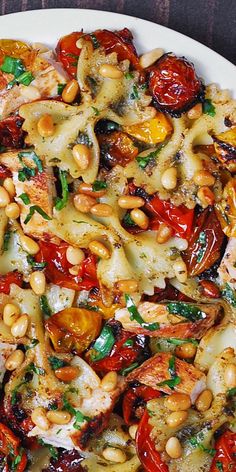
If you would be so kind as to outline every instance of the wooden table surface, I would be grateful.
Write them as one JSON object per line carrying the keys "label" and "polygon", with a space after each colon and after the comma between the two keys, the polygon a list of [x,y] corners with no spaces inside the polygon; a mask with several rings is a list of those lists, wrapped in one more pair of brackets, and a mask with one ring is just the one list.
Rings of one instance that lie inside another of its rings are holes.
{"label": "wooden table surface", "polygon": [[44,8],[88,8],[111,11],[139,17],[145,19],[167,26],[175,30],[183,33],[205,44],[219,53],[235,64],[236,62],[236,0],[0,0],[0,14],[2,15],[14,12]]}

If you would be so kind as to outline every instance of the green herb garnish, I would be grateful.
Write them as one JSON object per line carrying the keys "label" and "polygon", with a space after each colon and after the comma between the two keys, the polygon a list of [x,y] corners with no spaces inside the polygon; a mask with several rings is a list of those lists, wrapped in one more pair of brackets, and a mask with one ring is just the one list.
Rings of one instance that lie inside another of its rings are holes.
{"label": "green herb garnish", "polygon": [[134,84],[132,88],[132,93],[130,95],[130,99],[135,100],[139,99],[140,98],[138,89],[137,85]]}
{"label": "green herb garnish", "polygon": [[93,109],[95,116],[97,116],[101,113],[100,112],[96,107],[92,106],[90,107]]}
{"label": "green herb garnish", "polygon": [[23,203],[26,205],[30,204],[30,199],[28,195],[29,194],[23,193],[20,195],[19,194],[19,198],[23,201]]}
{"label": "green herb garnish", "polygon": [[206,114],[211,115],[209,116],[214,117],[216,113],[215,108],[215,106],[213,105],[211,100],[209,99],[205,99],[204,103],[203,104],[203,113]]}
{"label": "green herb garnish", "polygon": [[11,401],[11,405],[16,405],[18,400],[17,397],[18,392],[21,387],[29,382],[29,379],[25,378],[24,378],[21,383],[18,384],[12,391]]}
{"label": "green herb garnish", "polygon": [[100,47],[100,44],[96,37],[93,33],[90,33],[89,35],[91,38],[93,45],[94,49],[96,49]]}
{"label": "green herb garnish", "polygon": [[206,235],[205,231],[201,231],[198,238],[197,242],[199,245],[200,246],[198,251],[197,260],[198,263],[201,262],[205,254],[207,246]]}
{"label": "green herb garnish", "polygon": [[11,236],[11,232],[12,231],[8,230],[4,233],[3,244],[3,252],[4,252],[8,251],[9,247],[10,240]]}
{"label": "green herb garnish", "polygon": [[23,158],[25,158],[32,159],[33,161],[36,165],[39,172],[40,173],[44,172],[43,171],[43,165],[42,161],[37,154],[33,151],[25,151],[18,153],[18,157],[21,163],[23,163]]}
{"label": "green herb garnish", "polygon": [[77,138],[76,139],[76,143],[81,144],[83,144],[87,146],[88,147],[92,147],[93,144],[88,135],[89,134],[80,131]]}
{"label": "green herb garnish", "polygon": [[35,212],[39,213],[45,220],[51,220],[52,218],[48,215],[46,214],[42,208],[37,205],[34,205],[30,207],[29,212],[27,216],[24,221],[24,224],[27,224],[31,219]]}
{"label": "green herb garnish", "polygon": [[212,456],[214,456],[216,452],[216,450],[212,448],[208,448],[203,445],[202,442],[200,442],[202,439],[202,437],[201,432],[199,436],[189,438],[188,441],[193,447],[197,447],[204,452],[206,452]]}
{"label": "green herb garnish", "polygon": [[93,191],[99,191],[107,188],[107,183],[104,181],[95,180],[93,184],[92,183],[92,187]]}
{"label": "green herb garnish", "polygon": [[140,314],[130,295],[126,294],[125,295],[126,307],[130,314],[130,320],[134,320],[139,324],[143,327],[142,328],[152,331],[160,329],[159,328],[159,323],[146,323]]}
{"label": "green herb garnish", "polygon": [[171,314],[176,314],[184,317],[190,320],[190,321],[194,321],[203,319],[206,317],[205,313],[201,311],[198,307],[182,302],[171,302],[166,305],[167,311]]}
{"label": "green herb garnish", "polygon": [[66,205],[68,201],[69,195],[68,185],[67,180],[67,172],[60,169],[59,170],[59,176],[61,185],[62,193],[62,198],[57,197],[55,205],[56,210],[59,211],[63,209]]}
{"label": "green herb garnish", "polygon": [[220,472],[224,472],[223,465],[221,461],[216,461],[216,466],[219,471]]}
{"label": "green herb garnish", "polygon": [[124,342],[123,346],[126,347],[130,347],[131,345],[131,348],[134,344],[134,343],[133,339],[128,339]]}
{"label": "green herb garnish", "polygon": [[36,262],[33,256],[31,255],[27,255],[27,262],[31,265],[34,270],[42,270],[47,266],[47,262]]}
{"label": "green herb garnish", "polygon": [[20,76],[15,79],[17,83],[20,83],[26,86],[30,85],[30,84],[34,79],[35,78],[31,72],[29,71],[24,71]]}
{"label": "green herb garnish", "polygon": [[157,150],[151,152],[147,155],[145,156],[137,156],[136,159],[140,168],[143,169],[145,169],[147,165],[151,163],[151,162],[155,160],[155,159],[159,153],[162,147],[161,145]]}
{"label": "green herb garnish", "polygon": [[124,216],[123,218],[123,222],[125,226],[135,226],[135,222],[133,221],[131,216],[130,213],[127,212]]}
{"label": "green herb garnish", "polygon": [[57,86],[57,94],[60,95],[61,95],[66,85],[66,83],[59,83]]}
{"label": "green herb garnish", "polygon": [[198,343],[196,339],[190,338],[183,339],[173,338],[166,338],[166,341],[171,344],[173,344],[177,346],[187,343],[191,343],[196,346],[198,346]]}
{"label": "green herb garnish", "polygon": [[99,337],[96,340],[93,346],[91,356],[92,361],[97,361],[102,359],[106,357],[110,352],[115,342],[115,338],[113,334],[112,328],[108,325],[105,325],[102,330]]}
{"label": "green herb garnish", "polygon": [[29,345],[25,345],[24,347],[26,352],[27,351],[29,350],[32,349],[39,344],[39,343],[38,339],[34,338],[31,340],[31,344]]}
{"label": "green herb garnish", "polygon": [[27,370],[27,371],[32,372],[36,373],[35,374],[44,376],[46,373],[46,372],[43,368],[39,367],[36,365],[34,365],[36,364],[32,362],[28,365]]}
{"label": "green herb garnish", "polygon": [[119,373],[121,374],[119,375],[126,376],[137,367],[139,366],[138,362],[136,362],[132,364],[125,368],[121,370],[120,371]]}
{"label": "green herb garnish", "polygon": [[58,358],[54,356],[50,356],[48,359],[52,369],[55,370],[57,370],[59,368],[64,367],[68,365],[68,363],[63,360]]}
{"label": "green herb garnish", "polygon": [[225,286],[226,287],[222,290],[221,294],[224,299],[231,305],[236,308],[236,293],[227,282]]}
{"label": "green herb garnish", "polygon": [[3,72],[12,74],[16,78],[17,78],[22,75],[24,71],[25,73],[25,68],[23,63],[21,59],[14,58],[9,56],[5,56],[4,59],[3,63],[0,67],[0,70]]}
{"label": "green herb garnish", "polygon": [[177,375],[176,376],[176,372],[175,361],[176,361],[175,356],[172,356],[169,361],[169,365],[168,370],[171,378],[167,380],[161,381],[163,382],[158,383],[158,386],[164,386],[166,385],[172,389],[181,382],[181,378]]}
{"label": "green herb garnish", "polygon": [[63,408],[67,411],[74,417],[75,417],[75,421],[73,425],[74,428],[76,429],[80,429],[81,427],[81,423],[83,423],[85,421],[89,421],[92,419],[81,412],[78,410],[77,410],[71,405],[66,397],[66,393],[64,393],[63,398]]}
{"label": "green herb garnish", "polygon": [[230,397],[236,396],[236,387],[234,387],[227,390],[227,396]]}
{"label": "green herb garnish", "polygon": [[40,438],[39,437],[38,442],[41,446],[46,447],[48,448],[51,455],[53,459],[58,459],[59,454],[57,448],[56,448],[53,446],[45,442],[44,441],[44,440]]}
{"label": "green herb garnish", "polygon": [[134,74],[131,72],[126,72],[124,75],[125,78],[129,80],[129,79],[133,79],[134,78]]}
{"label": "green herb garnish", "polygon": [[48,303],[48,301],[46,295],[42,295],[39,300],[40,306],[41,309],[44,315],[44,316],[49,317],[52,315],[52,311]]}
{"label": "green herb garnish", "polygon": [[18,172],[18,177],[19,181],[24,182],[27,180],[29,180],[36,175],[36,172],[34,168],[30,168],[25,166]]}

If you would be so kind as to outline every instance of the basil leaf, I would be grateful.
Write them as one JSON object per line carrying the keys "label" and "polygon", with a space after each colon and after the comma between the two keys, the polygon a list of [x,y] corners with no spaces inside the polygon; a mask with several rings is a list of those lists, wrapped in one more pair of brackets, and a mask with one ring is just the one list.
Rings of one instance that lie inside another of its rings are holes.
{"label": "basil leaf", "polygon": [[236,387],[235,387],[228,389],[227,394],[228,397],[236,396]]}
{"label": "basil leaf", "polygon": [[134,78],[134,74],[131,72],[126,72],[124,75],[125,78],[129,80],[129,79],[133,79]]}
{"label": "basil leaf", "polygon": [[176,314],[184,317],[190,320],[190,321],[194,321],[204,319],[206,316],[206,314],[200,310],[200,309],[195,306],[186,304],[187,303],[181,302],[171,302],[166,305],[167,311],[171,314]]}
{"label": "basil leaf", "polygon": [[135,344],[134,343],[133,339],[128,339],[128,340],[124,342],[123,346],[126,347],[132,346],[131,347]]}
{"label": "basil leaf", "polygon": [[52,311],[48,303],[48,301],[46,295],[42,295],[39,300],[40,306],[41,309],[44,315],[48,317],[52,316]]}
{"label": "basil leaf", "polygon": [[67,172],[60,169],[59,170],[59,176],[61,185],[62,193],[62,198],[59,198],[57,197],[55,205],[55,207],[57,211],[61,211],[66,205],[68,201],[69,195],[68,185],[67,180]]}
{"label": "basil leaf", "polygon": [[30,207],[29,212],[27,216],[24,221],[24,224],[27,224],[31,219],[35,212],[39,213],[45,220],[51,220],[52,218],[47,215],[42,208],[37,205],[34,205]]}
{"label": "basil leaf", "polygon": [[26,351],[27,351],[34,348],[35,346],[39,344],[39,343],[38,339],[34,338],[31,340],[31,344],[30,345],[26,345],[24,346],[25,350]]}
{"label": "basil leaf", "polygon": [[175,356],[172,356],[169,361],[169,365],[168,370],[171,377],[171,379],[168,379],[158,383],[158,386],[164,386],[166,385],[172,389],[181,382],[181,378],[177,375],[176,376],[175,360],[176,362]]}
{"label": "basil leaf", "polygon": [[196,339],[190,338],[183,339],[173,338],[166,338],[166,341],[171,344],[173,344],[177,346],[187,343],[191,343],[196,346],[198,346],[198,343]]}
{"label": "basil leaf", "polygon": [[96,353],[91,353],[91,357],[92,361],[97,361],[102,359],[106,357],[110,352],[115,342],[115,338],[113,334],[112,328],[108,325],[105,325],[102,330],[99,337],[96,340],[92,348],[95,352]]}
{"label": "basil leaf", "polygon": [[38,169],[38,170],[41,174],[43,171],[43,165],[42,161],[37,154],[33,151],[23,151],[19,153],[18,152],[18,157],[21,163],[23,163],[23,158],[25,158],[32,159],[36,165]]}
{"label": "basil leaf", "polygon": [[9,56],[5,56],[4,59],[3,64],[0,66],[0,70],[3,72],[13,74],[15,77],[16,78],[20,76],[24,71],[25,73],[25,68],[23,63],[21,59],[14,58]]}
{"label": "basil leaf", "polygon": [[134,84],[132,89],[132,93],[130,95],[130,99],[135,100],[139,99],[140,98],[138,89],[137,85]]}
{"label": "basil leaf", "polygon": [[93,191],[98,191],[104,189],[108,188],[107,187],[107,183],[104,181],[95,180],[92,186]]}
{"label": "basil leaf", "polygon": [[4,233],[3,246],[3,252],[5,252],[9,249],[9,245],[11,236],[11,232],[12,231],[8,230]]}
{"label": "basil leaf", "polygon": [[33,256],[31,255],[27,255],[27,262],[31,265],[34,270],[42,270],[47,266],[47,262],[37,262],[35,261]]}
{"label": "basil leaf", "polygon": [[55,370],[57,370],[59,368],[64,367],[68,365],[68,363],[63,360],[58,358],[54,356],[50,356],[49,358],[48,356],[48,359],[52,369]]}
{"label": "basil leaf", "polygon": [[152,331],[160,329],[159,328],[159,323],[146,323],[140,314],[130,295],[126,294],[125,293],[125,298],[127,310],[129,311],[131,320],[134,320],[142,326],[142,328]]}
{"label": "basil leaf", "polygon": [[28,365],[27,370],[27,371],[32,372],[36,373],[35,374],[44,376],[46,373],[46,372],[43,368],[39,367],[32,362]]}
{"label": "basil leaf", "polygon": [[153,161],[155,161],[155,159],[160,152],[161,148],[162,150],[163,145],[156,150],[149,153],[148,155],[144,156],[139,156],[139,154],[136,158],[136,162],[137,161],[139,166],[141,169],[145,169],[149,163],[150,164]]}
{"label": "basil leaf", "polygon": [[123,224],[126,226],[135,226],[135,222],[133,221],[131,216],[130,213],[126,213],[123,218]]}
{"label": "basil leaf", "polygon": [[18,177],[19,181],[24,182],[27,180],[29,180],[36,175],[35,169],[34,168],[30,168],[25,166],[18,172]]}
{"label": "basil leaf", "polygon": [[88,135],[89,134],[80,131],[77,138],[76,139],[76,143],[81,144],[83,144],[87,146],[88,147],[92,147],[93,144]]}
{"label": "basil leaf", "polygon": [[101,113],[100,112],[96,107],[92,106],[90,107],[93,109],[95,116],[97,116]]}
{"label": "basil leaf", "polygon": [[136,362],[127,367],[123,369],[118,373],[121,374],[119,375],[126,376],[137,367],[140,365],[138,364],[140,363]]}
{"label": "basil leaf", "polygon": [[20,198],[26,206],[27,205],[30,203],[30,199],[28,195],[29,194],[23,193],[17,198]]}
{"label": "basil leaf", "polygon": [[70,403],[66,397],[66,393],[64,393],[63,398],[63,409],[64,409],[70,413],[71,415],[75,417],[75,421],[73,425],[74,428],[76,429],[80,429],[81,425],[79,424],[82,423],[85,421],[89,421],[92,419],[81,412],[80,411],[75,409]]}
{"label": "basil leaf", "polygon": [[203,104],[203,113],[206,114],[210,115],[210,116],[214,117],[216,113],[215,108],[215,106],[213,105],[211,100],[209,99],[205,99],[204,103]]}
{"label": "basil leaf", "polygon": [[30,71],[26,71],[21,74],[21,75],[17,77],[16,82],[19,83],[20,83],[26,86],[30,85],[30,84],[34,79],[35,78],[31,72]]}
{"label": "basil leaf", "polygon": [[224,299],[231,305],[236,308],[236,293],[227,282],[225,286],[226,287],[222,290],[221,294]]}
{"label": "basil leaf", "polygon": [[66,83],[59,83],[57,86],[57,91],[58,95],[61,95],[66,85]]}
{"label": "basil leaf", "polygon": [[59,455],[58,449],[53,446],[45,442],[44,441],[43,439],[39,438],[38,437],[38,442],[41,446],[46,447],[48,448],[51,455],[53,459],[58,459]]}

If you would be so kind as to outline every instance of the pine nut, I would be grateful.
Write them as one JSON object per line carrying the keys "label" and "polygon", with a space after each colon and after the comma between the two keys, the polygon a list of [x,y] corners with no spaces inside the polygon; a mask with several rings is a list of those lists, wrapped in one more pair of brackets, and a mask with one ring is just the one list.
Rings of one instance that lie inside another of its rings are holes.
{"label": "pine nut", "polygon": [[177,392],[172,394],[165,398],[165,406],[170,410],[174,412],[177,411],[183,411],[188,410],[191,406],[191,400],[189,396],[189,395],[182,393],[177,393]]}
{"label": "pine nut", "polygon": [[72,103],[76,98],[79,92],[79,85],[77,81],[78,80],[72,79],[71,81],[67,83],[67,84],[63,90],[62,95],[62,100],[66,103]]}
{"label": "pine nut", "polygon": [[67,250],[66,251],[66,257],[68,262],[73,265],[78,265],[82,263],[85,258],[85,254],[84,253],[81,249],[73,247],[74,246],[68,246]]}
{"label": "pine nut", "polygon": [[231,363],[227,365],[225,370],[224,377],[225,383],[228,388],[235,388],[236,386],[236,364]]}
{"label": "pine nut", "polygon": [[177,427],[182,424],[186,420],[188,416],[188,412],[186,411],[177,411],[172,413],[167,417],[166,421],[168,425],[169,426],[174,428]]}
{"label": "pine nut", "polygon": [[207,411],[210,407],[213,399],[213,395],[211,391],[211,390],[206,389],[199,395],[195,403],[195,405],[198,411],[203,412]]}
{"label": "pine nut", "polygon": [[8,178],[5,178],[3,182],[3,186],[6,190],[12,199],[14,197],[16,192],[15,190],[15,186],[13,182],[13,179],[10,177],[6,177]]}
{"label": "pine nut", "polygon": [[38,407],[32,412],[31,416],[32,422],[39,428],[45,431],[47,431],[50,427],[50,423],[46,415],[46,410],[42,407]]}
{"label": "pine nut", "polygon": [[129,428],[129,434],[132,439],[135,440],[138,427],[138,425],[134,424],[135,425],[131,425]]}
{"label": "pine nut", "polygon": [[95,205],[91,208],[91,213],[96,216],[99,217],[108,217],[112,215],[113,211],[112,207],[110,205],[103,203],[99,203]]}
{"label": "pine nut", "polygon": [[123,72],[115,66],[110,64],[103,64],[99,69],[99,73],[102,77],[106,78],[115,79],[119,79],[123,77]]}
{"label": "pine nut", "polygon": [[144,69],[149,67],[155,63],[164,53],[164,50],[161,48],[156,48],[152,50],[146,53],[145,53],[141,56],[139,61],[142,68]]}
{"label": "pine nut", "polygon": [[35,241],[31,238],[25,235],[21,235],[20,238],[20,242],[23,250],[27,252],[28,254],[33,255],[37,254],[39,251],[39,246],[36,241]]}
{"label": "pine nut", "polygon": [[204,208],[208,206],[209,205],[213,205],[215,200],[215,198],[214,194],[210,189],[210,188],[206,186],[203,186],[198,190],[197,195],[197,196],[200,201],[202,207]]}
{"label": "pine nut", "polygon": [[95,191],[92,186],[91,184],[87,184],[83,182],[79,185],[79,189],[78,189],[80,193],[91,196],[95,198],[99,198],[105,195],[107,191],[107,189],[103,189]]}
{"label": "pine nut", "polygon": [[50,114],[46,114],[41,116],[37,124],[37,129],[40,136],[44,137],[44,138],[52,136],[54,133],[54,125],[52,117]]}
{"label": "pine nut", "polygon": [[191,343],[185,343],[181,345],[176,347],[175,352],[176,355],[182,359],[191,359],[195,356],[197,348],[194,344],[190,342]]}
{"label": "pine nut", "polygon": [[83,213],[89,213],[92,207],[96,204],[96,200],[88,195],[78,194],[76,195],[75,195],[73,200],[75,208],[79,211]]}
{"label": "pine nut", "polygon": [[5,363],[5,368],[10,371],[12,371],[18,368],[23,363],[24,359],[24,353],[19,349],[17,349],[8,357]]}
{"label": "pine nut", "polygon": [[127,209],[132,209],[141,207],[145,204],[145,200],[143,198],[135,196],[131,196],[127,195],[128,196],[123,196],[119,197],[118,201],[118,205],[122,208]]}
{"label": "pine nut", "polygon": [[11,219],[17,219],[20,215],[20,209],[17,203],[13,202],[14,203],[9,203],[5,208],[5,212],[7,217]]}
{"label": "pine nut", "polygon": [[121,280],[117,282],[117,288],[120,292],[125,293],[132,293],[137,292],[138,288],[138,282],[134,279],[128,279],[126,280]]}
{"label": "pine nut", "polygon": [[73,366],[63,366],[65,367],[61,367],[55,370],[55,376],[60,380],[64,382],[70,382],[79,376],[79,371],[77,367]]}
{"label": "pine nut", "polygon": [[29,282],[32,289],[35,293],[37,295],[43,295],[44,291],[45,293],[46,285],[46,279],[44,273],[40,271],[35,271],[30,274]]}
{"label": "pine nut", "polygon": [[103,450],[102,454],[105,459],[112,462],[117,463],[123,463],[127,460],[125,452],[120,449],[112,447],[107,447]]}
{"label": "pine nut", "polygon": [[187,278],[187,267],[185,263],[182,259],[180,259],[174,263],[173,266],[173,270],[174,268],[175,275],[179,282],[183,283],[186,282]]}
{"label": "pine nut", "polygon": [[27,99],[31,101],[37,100],[41,98],[41,94],[38,88],[32,85],[26,86],[22,85],[21,88],[20,92],[21,96],[22,96]]}
{"label": "pine nut", "polygon": [[166,242],[171,238],[173,234],[173,230],[169,226],[164,223],[160,223],[160,225],[157,231],[157,235],[156,239],[159,244],[162,244]]}
{"label": "pine nut", "polygon": [[15,321],[11,327],[11,333],[14,337],[19,338],[23,337],[26,333],[28,328],[29,322],[29,318],[27,314],[23,314]]}
{"label": "pine nut", "polygon": [[89,166],[91,159],[91,152],[89,147],[83,144],[75,144],[72,150],[72,154],[77,166],[81,170],[86,170]]}
{"label": "pine nut", "polygon": [[172,190],[176,187],[177,183],[177,170],[175,167],[171,167],[167,169],[166,169],[162,175],[161,178],[161,182],[164,188],[170,190]]}
{"label": "pine nut", "polygon": [[91,241],[89,244],[89,248],[92,253],[96,255],[102,259],[109,259],[110,257],[110,253],[108,249],[107,249],[105,245],[98,241]]}
{"label": "pine nut", "polygon": [[134,208],[136,209],[131,210],[131,217],[135,224],[139,226],[141,229],[145,230],[148,228],[149,224],[149,219],[147,215],[141,210],[138,208]]}
{"label": "pine nut", "polygon": [[3,208],[7,206],[10,202],[10,196],[6,189],[4,187],[0,186],[0,208]]}
{"label": "pine nut", "polygon": [[202,114],[202,105],[203,104],[199,103],[197,104],[190,109],[187,113],[188,118],[191,119],[198,119]]}
{"label": "pine nut", "polygon": [[165,449],[167,453],[171,458],[176,459],[180,458],[182,454],[182,448],[180,442],[175,436],[169,438],[166,444]]}
{"label": "pine nut", "polygon": [[115,389],[117,385],[118,377],[117,373],[115,371],[111,371],[106,374],[101,381],[101,385],[102,389],[106,391],[106,392],[110,392],[114,390]]}
{"label": "pine nut", "polygon": [[46,415],[48,420],[52,423],[55,424],[60,425],[64,425],[69,423],[71,419],[71,415],[66,411],[57,411],[49,410]]}
{"label": "pine nut", "polygon": [[195,173],[193,179],[195,184],[199,186],[210,186],[214,185],[215,181],[215,177],[209,172],[206,170],[201,170],[196,172]]}
{"label": "pine nut", "polygon": [[75,265],[73,266],[68,269],[70,274],[75,276],[79,274],[80,268],[82,266],[78,265]]}
{"label": "pine nut", "polygon": [[6,325],[10,327],[12,326],[19,316],[20,314],[20,309],[17,305],[10,303],[9,303],[5,305],[3,309],[3,320]]}

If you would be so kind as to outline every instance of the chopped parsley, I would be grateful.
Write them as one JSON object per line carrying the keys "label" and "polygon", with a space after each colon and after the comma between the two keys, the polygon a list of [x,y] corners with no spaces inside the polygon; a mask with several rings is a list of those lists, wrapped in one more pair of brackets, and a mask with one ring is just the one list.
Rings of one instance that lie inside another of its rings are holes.
{"label": "chopped parsley", "polygon": [[203,112],[204,114],[208,114],[209,116],[214,117],[216,113],[215,108],[215,106],[213,105],[211,100],[209,99],[205,99],[204,103],[203,104]]}
{"label": "chopped parsley", "polygon": [[47,266],[47,262],[36,262],[33,256],[31,255],[27,255],[27,262],[31,265],[34,270],[42,270]]}
{"label": "chopped parsley", "polygon": [[76,143],[81,144],[83,144],[87,146],[88,147],[92,147],[93,144],[88,135],[89,134],[80,131],[77,138],[76,139]]}
{"label": "chopped parsley", "polygon": [[58,459],[59,455],[58,449],[53,446],[44,442],[44,440],[40,438],[38,438],[38,442],[40,445],[48,448],[51,455],[53,459]]}
{"label": "chopped parsley", "polygon": [[216,450],[212,448],[209,448],[205,447],[203,443],[201,442],[203,438],[203,434],[200,432],[199,434],[194,437],[190,437],[188,440],[188,441],[193,447],[197,447],[204,452],[206,452],[212,456],[214,456],[216,452]]}
{"label": "chopped parsley", "polygon": [[134,78],[134,74],[131,72],[126,72],[124,75],[125,78],[129,80]]}
{"label": "chopped parsley", "polygon": [[149,163],[154,162],[155,159],[159,153],[162,147],[161,145],[157,150],[150,152],[148,155],[144,156],[139,156],[139,154],[136,158],[136,162],[137,161],[139,166],[141,169],[145,169]]}
{"label": "chopped parsley", "polygon": [[168,370],[169,373],[171,378],[167,380],[161,381],[163,382],[158,383],[158,386],[164,386],[166,385],[172,389],[181,382],[181,378],[177,375],[176,376],[176,372],[175,361],[176,361],[175,356],[172,356],[169,361],[169,365]]}
{"label": "chopped parsley", "polygon": [[58,95],[61,95],[66,85],[66,83],[59,83],[57,87],[57,91]]}
{"label": "chopped parsley", "polygon": [[48,301],[46,295],[42,295],[39,300],[40,306],[41,309],[44,315],[44,316],[49,317],[52,315],[52,311],[48,303]]}
{"label": "chopped parsley", "polygon": [[216,461],[216,467],[219,471],[220,472],[224,472],[223,465],[224,464],[220,461]]}
{"label": "chopped parsley", "polygon": [[124,342],[123,345],[125,347],[131,347],[135,344],[134,343],[133,339],[126,339],[128,340]]}
{"label": "chopped parsley", "polygon": [[55,370],[57,370],[59,368],[64,367],[68,365],[68,363],[63,360],[58,358],[54,356],[50,356],[48,359],[52,369]]}
{"label": "chopped parsley", "polygon": [[34,348],[35,347],[39,344],[39,343],[38,339],[34,338],[31,340],[31,344],[30,345],[26,345],[24,346],[25,350],[26,351],[27,351]]}
{"label": "chopped parsley", "polygon": [[89,35],[92,41],[94,49],[96,49],[100,47],[100,44],[96,37],[93,33],[90,33]]}
{"label": "chopped parsley", "polygon": [[173,344],[177,346],[179,346],[186,343],[191,343],[196,346],[198,346],[198,343],[196,339],[190,338],[183,339],[173,338],[166,338],[166,341],[171,344]]}
{"label": "chopped parsley", "polygon": [[20,448],[19,453],[16,457],[13,452],[9,454],[12,455],[14,457],[11,464],[10,469],[12,471],[16,471],[18,469],[18,465],[21,463],[22,457],[24,450],[23,448]]}
{"label": "chopped parsley", "polygon": [[73,427],[76,429],[80,429],[81,427],[81,423],[83,423],[85,421],[89,421],[92,419],[81,412],[78,410],[77,410],[71,405],[66,397],[66,393],[64,393],[63,398],[63,408],[67,411],[74,417],[75,417],[75,422],[73,423]]}
{"label": "chopped parsley", "polygon": [[139,366],[138,362],[134,362],[136,363],[133,363],[127,367],[121,370],[120,370],[119,374],[123,376],[126,376],[137,367]]}
{"label": "chopped parsley", "polygon": [[112,329],[109,325],[105,325],[102,330],[99,337],[96,340],[93,346],[91,356],[92,361],[97,361],[102,359],[106,357],[110,352],[115,342],[115,338]]}
{"label": "chopped parsley", "polygon": [[223,298],[231,305],[236,308],[236,293],[227,282],[224,288],[221,293]]}
{"label": "chopped parsley", "polygon": [[92,106],[90,107],[93,109],[95,116],[97,116],[101,113],[100,112],[96,107]]}
{"label": "chopped parsley", "polygon": [[45,369],[42,368],[37,366],[35,363],[32,362],[28,365],[27,370],[29,372],[34,372],[35,374],[44,376],[46,373]]}
{"label": "chopped parsley", "polygon": [[11,231],[9,229],[4,233],[3,244],[3,252],[4,252],[8,251],[9,247],[10,240],[11,236]]}
{"label": "chopped parsley", "polygon": [[140,98],[138,88],[136,84],[134,84],[132,88],[132,91],[130,95],[130,99],[135,100],[139,99]]}
{"label": "chopped parsley", "polygon": [[207,248],[207,244],[206,235],[205,231],[201,231],[198,238],[197,243],[199,244],[199,248],[197,257],[197,261],[198,263],[201,262],[205,254]]}
{"label": "chopped parsley", "polygon": [[152,331],[160,329],[159,328],[159,323],[148,323],[144,321],[132,299],[129,294],[125,294],[125,298],[126,304],[127,309],[130,314],[130,320],[134,320],[139,324],[140,324],[142,328]]}
{"label": "chopped parsley", "polygon": [[130,213],[127,212],[124,216],[123,219],[123,224],[126,226],[135,226],[135,223],[132,218],[130,214]]}
{"label": "chopped parsley", "polygon": [[29,180],[36,175],[36,172],[34,168],[30,168],[25,166],[18,172],[18,177],[19,181],[24,182],[27,180]]}
{"label": "chopped parsley", "polygon": [[229,397],[231,397],[236,396],[236,387],[234,387],[229,389],[228,388],[227,395]]}
{"label": "chopped parsley", "polygon": [[107,188],[107,183],[104,181],[95,180],[92,185],[93,192],[94,191],[99,191]]}
{"label": "chopped parsley", "polygon": [[30,199],[27,193],[21,193],[23,194],[19,195],[19,197],[23,202],[25,205],[31,204],[30,203]]}
{"label": "chopped parsley", "polygon": [[201,311],[198,307],[182,302],[171,302],[166,305],[167,311],[171,314],[176,314],[184,317],[190,320],[190,321],[194,321],[203,319],[206,317],[205,313]]}
{"label": "chopped parsley", "polygon": [[61,211],[66,205],[68,201],[69,195],[68,185],[67,180],[67,172],[60,169],[59,170],[59,176],[61,185],[62,193],[62,198],[57,197],[55,204],[55,207],[57,211]]}
{"label": "chopped parsley", "polygon": [[48,215],[46,214],[42,208],[37,205],[34,205],[30,207],[29,212],[27,216],[24,221],[24,224],[27,224],[31,219],[35,212],[39,213],[45,220],[51,220],[52,218]]}

